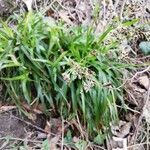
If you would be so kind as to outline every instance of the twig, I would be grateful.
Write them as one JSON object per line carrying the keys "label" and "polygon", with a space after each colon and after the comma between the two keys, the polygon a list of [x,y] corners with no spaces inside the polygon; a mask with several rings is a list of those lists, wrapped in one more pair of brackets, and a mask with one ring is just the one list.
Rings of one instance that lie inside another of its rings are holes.
{"label": "twig", "polygon": [[113,12],[109,19],[109,22],[107,23],[108,25],[112,23],[112,18],[113,20],[114,15],[116,12],[117,7],[119,3],[119,0],[116,0],[114,5],[113,8]]}
{"label": "twig", "polygon": [[[136,110],[134,110],[131,108],[127,106],[127,108],[125,105],[125,109],[126,109],[134,113],[140,114],[140,112]],[[116,106],[119,108],[124,108],[118,105]]]}
{"label": "twig", "polygon": [[[131,139],[131,142],[129,142],[135,144],[135,140],[136,141],[139,128],[141,122],[143,117],[144,111],[145,110],[150,99],[150,83],[149,85],[146,98],[145,103],[140,116],[137,124],[136,129]],[[150,68],[149,66],[148,68]],[[145,68],[145,70],[146,70],[146,69]],[[142,70],[142,72],[143,72],[143,71]]]}
{"label": "twig", "polygon": [[123,0],[120,11],[120,20],[122,20],[122,16],[125,4],[126,4],[126,0]]}
{"label": "twig", "polygon": [[57,0],[53,0],[48,6],[46,6],[42,12],[42,14],[43,14],[50,9],[51,9],[55,12],[56,12],[52,7],[55,2],[57,2]]}
{"label": "twig", "polygon": [[[7,139],[20,141],[25,141],[25,139],[12,137],[8,136],[4,137],[1,137],[0,140],[9,140]],[[26,141],[34,143],[42,143],[44,141],[40,141],[34,140],[26,139]]]}
{"label": "twig", "polygon": [[103,0],[103,10],[104,8],[103,13],[103,20],[105,23],[106,13],[106,4],[105,0]]}
{"label": "twig", "polygon": [[75,127],[78,127],[81,134],[82,138],[84,138],[84,134],[82,133],[84,133],[81,126],[79,119],[78,114],[76,114],[77,122],[78,122],[78,126]]}
{"label": "twig", "polygon": [[101,146],[93,144],[90,144],[94,147],[102,150],[107,150]]}
{"label": "twig", "polygon": [[146,146],[147,150],[149,149],[149,143],[148,145],[149,141],[149,126],[150,126],[148,122],[147,125],[147,129],[146,142],[147,142]]}
{"label": "twig", "polygon": [[148,142],[143,142],[145,143],[142,143],[131,145],[127,147],[128,149],[139,146],[149,144],[150,146],[150,142],[146,143]]}
{"label": "twig", "polygon": [[[12,117],[25,123],[28,125],[29,125],[35,128],[40,131],[45,133],[48,134],[48,132],[47,132],[41,128],[35,125],[34,125],[31,123],[20,118],[13,115]],[[54,133],[54,135],[55,135],[55,134]]]}
{"label": "twig", "polygon": [[61,144],[61,150],[63,150],[64,144],[64,130],[65,130],[63,116],[62,119],[62,133],[61,137],[62,135]]}
{"label": "twig", "polygon": [[131,78],[131,82],[133,82],[134,78],[135,78],[139,75],[144,73],[150,70],[150,66],[148,67],[142,71],[138,72],[136,72],[134,76]]}

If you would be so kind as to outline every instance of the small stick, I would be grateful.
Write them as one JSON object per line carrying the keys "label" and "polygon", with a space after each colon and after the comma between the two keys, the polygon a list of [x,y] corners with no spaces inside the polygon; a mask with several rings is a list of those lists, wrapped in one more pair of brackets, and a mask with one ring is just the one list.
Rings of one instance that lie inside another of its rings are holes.
{"label": "small stick", "polygon": [[140,124],[142,120],[144,111],[150,99],[150,85],[149,83],[149,88],[148,89],[146,98],[144,106],[142,110],[142,112],[139,118],[137,126],[135,131],[131,139],[131,142],[129,142],[135,144],[135,140],[136,141],[139,128]]}
{"label": "small stick", "polygon": [[40,131],[45,133],[48,134],[48,132],[47,132],[41,128],[35,125],[34,125],[31,123],[20,118],[15,116],[12,116],[12,117],[25,123],[28,125],[29,125],[35,128]]}
{"label": "small stick", "polygon": [[120,20],[122,20],[122,16],[125,4],[126,4],[126,0],[123,0],[120,11]]}
{"label": "small stick", "polygon": [[136,72],[136,74],[131,78],[131,82],[133,82],[134,78],[135,78],[139,75],[144,73],[150,70],[150,66],[148,67],[142,71],[138,72]]}

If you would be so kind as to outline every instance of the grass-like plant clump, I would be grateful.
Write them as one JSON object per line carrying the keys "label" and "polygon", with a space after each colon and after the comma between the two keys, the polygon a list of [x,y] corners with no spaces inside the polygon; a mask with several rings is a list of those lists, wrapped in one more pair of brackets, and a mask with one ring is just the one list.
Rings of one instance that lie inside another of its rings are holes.
{"label": "grass-like plant clump", "polygon": [[20,105],[20,99],[25,99],[23,100],[30,104],[36,102],[42,103],[46,110],[50,108],[65,118],[71,116],[75,117],[78,116],[82,124],[86,127],[90,135],[94,135],[107,128],[111,122],[117,120],[116,100],[121,100],[122,90],[118,87],[121,85],[122,71],[118,60],[111,55],[112,51],[115,46],[114,42],[105,45],[105,40],[109,34],[113,29],[113,27],[109,26],[104,33],[100,33],[99,36],[96,36],[92,27],[67,27],[62,24],[50,23],[43,17],[38,14],[30,12],[19,19],[13,27],[9,27],[7,22],[1,21],[0,28],[0,67],[1,81],[6,85],[9,95],[19,107]]}

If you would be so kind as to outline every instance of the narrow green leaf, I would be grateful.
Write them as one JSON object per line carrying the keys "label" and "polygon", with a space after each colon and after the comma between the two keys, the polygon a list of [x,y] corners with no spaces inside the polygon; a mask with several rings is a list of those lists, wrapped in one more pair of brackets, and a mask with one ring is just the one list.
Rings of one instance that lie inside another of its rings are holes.
{"label": "narrow green leaf", "polygon": [[134,20],[124,22],[124,23],[121,24],[125,27],[126,27],[130,26],[140,21],[138,20],[140,19],[132,19]]}

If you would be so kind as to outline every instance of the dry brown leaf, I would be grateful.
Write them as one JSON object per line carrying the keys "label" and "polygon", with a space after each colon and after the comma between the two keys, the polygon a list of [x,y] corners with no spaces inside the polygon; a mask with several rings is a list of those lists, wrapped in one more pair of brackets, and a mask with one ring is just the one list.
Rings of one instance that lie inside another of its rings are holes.
{"label": "dry brown leaf", "polygon": [[50,122],[51,129],[50,129],[52,133],[57,135],[61,135],[62,131],[62,122],[60,118],[52,118],[51,117]]}
{"label": "dry brown leaf", "polygon": [[126,137],[130,132],[130,130],[132,123],[130,122],[120,121],[119,124],[119,126],[112,126],[112,132],[114,136],[122,138]]}
{"label": "dry brown leaf", "polygon": [[68,24],[71,25],[73,25],[73,21],[72,23],[71,20],[69,18],[68,13],[62,10],[59,12],[59,14],[60,18]]}
{"label": "dry brown leaf", "polygon": [[21,104],[22,106],[25,110],[25,111],[37,114],[43,114],[44,110],[44,106],[43,108],[42,104],[36,104],[36,103],[32,105],[27,104],[26,102],[22,102]]}
{"label": "dry brown leaf", "polygon": [[127,123],[121,127],[120,132],[118,135],[119,137],[123,137],[127,136],[130,132],[131,127],[132,123],[130,122]]}
{"label": "dry brown leaf", "polygon": [[39,132],[36,138],[39,140],[42,139],[46,139],[47,138],[47,134]]}
{"label": "dry brown leaf", "polygon": [[111,139],[107,140],[107,148],[110,150],[127,150],[127,138],[122,138],[113,136]]}
{"label": "dry brown leaf", "polygon": [[50,134],[51,130],[51,126],[48,120],[46,123],[46,125],[44,129],[45,132]]}
{"label": "dry brown leaf", "polygon": [[139,80],[138,81],[140,85],[144,86],[144,88],[148,90],[148,88],[150,84],[150,80],[147,75],[146,75],[139,77]]}
{"label": "dry brown leaf", "polygon": [[18,108],[15,106],[3,106],[1,107],[0,108],[0,113],[12,110],[13,109]]}
{"label": "dry brown leaf", "polygon": [[113,141],[117,143],[116,144],[119,146],[117,148],[113,148],[113,150],[127,150],[127,138],[125,138],[113,137]]}
{"label": "dry brown leaf", "polygon": [[35,122],[37,118],[36,114],[32,113],[28,113],[27,118],[33,121],[34,122]]}
{"label": "dry brown leaf", "polygon": [[50,150],[59,150],[57,147],[58,141],[59,143],[60,136],[58,136],[60,135],[56,136],[53,138],[49,140]]}

